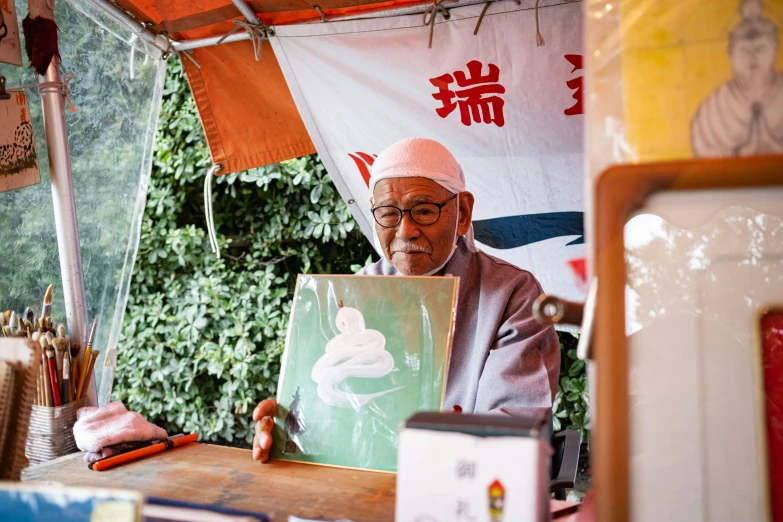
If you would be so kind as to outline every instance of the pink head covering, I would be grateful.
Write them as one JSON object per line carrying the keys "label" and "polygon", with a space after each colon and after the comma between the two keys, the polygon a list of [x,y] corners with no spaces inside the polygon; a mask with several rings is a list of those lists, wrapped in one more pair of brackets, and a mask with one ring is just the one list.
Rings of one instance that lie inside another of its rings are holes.
{"label": "pink head covering", "polygon": [[[423,138],[409,138],[397,142],[388,147],[378,156],[373,165],[369,185],[372,193],[376,184],[383,179],[414,177],[430,179],[452,193],[464,192],[466,188],[465,178],[462,168],[452,154],[441,144],[434,140]],[[473,235],[472,224],[464,237],[466,245],[471,252],[478,252]],[[378,242],[376,237],[376,247],[378,247]]]}

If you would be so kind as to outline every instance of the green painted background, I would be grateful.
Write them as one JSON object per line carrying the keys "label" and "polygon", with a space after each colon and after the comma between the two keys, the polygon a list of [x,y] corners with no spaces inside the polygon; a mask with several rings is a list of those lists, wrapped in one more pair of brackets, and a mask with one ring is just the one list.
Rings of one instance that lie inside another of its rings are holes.
{"label": "green painted background", "polygon": [[[274,433],[273,458],[377,470],[396,471],[397,428],[414,412],[441,410],[450,342],[451,323],[458,279],[447,277],[312,276],[299,275],[277,397],[279,406]],[[327,405],[317,396],[317,383],[310,378],[313,366],[324,353],[327,342],[340,333],[334,322],[341,302],[346,306],[358,309],[364,316],[366,328],[380,331],[386,337],[386,349],[394,357],[395,367],[387,376],[376,379],[350,378],[343,382],[342,389],[360,393],[371,393],[401,386],[405,388],[377,398],[358,410]],[[298,385],[300,390],[299,419],[306,431],[296,437],[298,448],[295,454],[283,453],[286,436],[282,425]]]}

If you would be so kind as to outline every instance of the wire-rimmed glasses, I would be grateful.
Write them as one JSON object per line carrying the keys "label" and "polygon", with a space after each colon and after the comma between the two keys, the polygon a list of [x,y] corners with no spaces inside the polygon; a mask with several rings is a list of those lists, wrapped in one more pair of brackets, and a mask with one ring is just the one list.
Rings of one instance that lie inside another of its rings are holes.
{"label": "wire-rimmed glasses", "polygon": [[413,221],[420,225],[431,225],[437,222],[440,216],[441,210],[448,203],[456,198],[458,194],[454,194],[448,200],[441,204],[431,203],[420,203],[408,209],[401,209],[395,206],[380,206],[372,209],[372,213],[375,220],[381,227],[388,228],[393,228],[400,224],[404,213],[409,213]]}

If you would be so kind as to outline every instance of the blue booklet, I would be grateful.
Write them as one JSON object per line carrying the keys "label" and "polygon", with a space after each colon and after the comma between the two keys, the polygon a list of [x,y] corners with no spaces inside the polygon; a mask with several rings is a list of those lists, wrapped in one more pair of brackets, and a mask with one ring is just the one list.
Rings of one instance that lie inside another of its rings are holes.
{"label": "blue booklet", "polygon": [[93,520],[110,520],[114,522],[137,522],[144,501],[141,493],[133,491],[92,488],[60,487],[53,485],[31,485],[15,482],[1,482],[0,487],[0,520],[20,522],[89,522]]}
{"label": "blue booklet", "polygon": [[0,521],[31,522],[89,522],[97,520],[106,520],[114,522],[210,522],[219,517],[221,521],[252,522],[270,522],[269,518],[263,514],[214,505],[207,505],[154,497],[145,498],[141,493],[134,491],[97,488],[64,487],[53,485],[42,485],[13,482],[0,482]]}

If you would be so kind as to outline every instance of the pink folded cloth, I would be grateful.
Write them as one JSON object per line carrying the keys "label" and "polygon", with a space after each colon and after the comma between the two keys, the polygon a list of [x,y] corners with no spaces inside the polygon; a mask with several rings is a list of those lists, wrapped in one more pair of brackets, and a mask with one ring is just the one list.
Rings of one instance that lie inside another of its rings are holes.
{"label": "pink folded cloth", "polygon": [[77,411],[77,420],[73,429],[75,442],[80,450],[93,453],[101,452],[103,448],[121,443],[153,440],[166,438],[167,434],[165,430],[149,422],[136,412],[129,412],[121,402],[115,401],[98,408],[94,407],[84,407]]}

